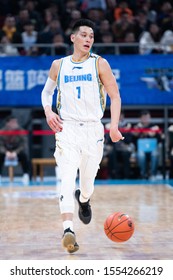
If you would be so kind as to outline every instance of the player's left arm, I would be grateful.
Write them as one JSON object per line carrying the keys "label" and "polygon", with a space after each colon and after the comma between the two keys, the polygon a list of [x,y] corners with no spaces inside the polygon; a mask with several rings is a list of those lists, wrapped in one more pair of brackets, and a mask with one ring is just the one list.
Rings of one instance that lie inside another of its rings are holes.
{"label": "player's left arm", "polygon": [[59,115],[54,112],[53,112],[52,108],[53,96],[56,85],[57,74],[59,71],[60,64],[60,60],[54,60],[49,71],[49,75],[45,85],[42,92],[42,103],[44,110],[47,122],[49,126],[55,133],[59,131],[62,131],[63,127],[62,126],[62,120],[61,120]]}
{"label": "player's left arm", "polygon": [[100,57],[99,60],[99,75],[100,79],[103,84],[106,91],[109,96],[111,101],[110,110],[111,116],[110,135],[112,141],[115,142],[124,139],[121,133],[118,129],[119,120],[120,116],[121,108],[121,100],[117,83],[116,84],[116,80],[113,74],[110,66],[108,62],[104,59]]}

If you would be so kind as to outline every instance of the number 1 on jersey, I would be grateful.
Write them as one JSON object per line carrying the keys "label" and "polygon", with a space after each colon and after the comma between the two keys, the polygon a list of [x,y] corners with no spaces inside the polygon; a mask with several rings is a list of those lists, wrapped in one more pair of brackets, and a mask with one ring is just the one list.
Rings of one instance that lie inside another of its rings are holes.
{"label": "number 1 on jersey", "polygon": [[77,96],[79,100],[81,97],[81,87],[79,86],[80,87],[76,87],[78,94]]}

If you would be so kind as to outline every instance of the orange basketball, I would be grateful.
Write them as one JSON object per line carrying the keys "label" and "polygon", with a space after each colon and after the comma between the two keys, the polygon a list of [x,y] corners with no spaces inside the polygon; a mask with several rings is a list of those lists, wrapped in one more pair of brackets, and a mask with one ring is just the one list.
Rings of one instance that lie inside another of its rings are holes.
{"label": "orange basketball", "polygon": [[104,224],[104,229],[105,233],[109,239],[115,242],[124,242],[131,238],[134,232],[134,223],[132,219],[129,215],[125,214],[122,212],[115,212],[107,217]]}

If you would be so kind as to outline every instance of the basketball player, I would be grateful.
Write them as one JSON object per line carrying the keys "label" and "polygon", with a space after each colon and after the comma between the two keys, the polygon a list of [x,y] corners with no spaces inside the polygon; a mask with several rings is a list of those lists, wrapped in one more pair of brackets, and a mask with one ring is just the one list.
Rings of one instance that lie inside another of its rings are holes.
{"label": "basketball player", "polygon": [[[54,155],[59,168],[61,180],[61,187],[59,201],[60,211],[62,216],[64,233],[62,239],[62,245],[69,253],[73,253],[79,249],[79,245],[77,244],[73,226],[74,200],[74,194],[77,171],[79,170],[79,188],[75,192],[75,197],[79,206],[79,218],[85,224],[91,223],[92,213],[90,203],[90,198],[94,190],[94,182],[103,153],[104,131],[101,121],[104,111],[106,103],[106,92],[110,96],[111,104],[110,108],[111,114],[110,136],[112,141],[116,142],[124,138],[118,129],[119,118],[121,107],[121,101],[117,85],[108,62],[97,55],[90,52],[92,46],[94,41],[94,23],[86,19],[81,19],[75,23],[70,37],[74,48],[73,54],[58,60],[54,60],[49,71],[49,76],[42,92],[42,104],[44,109],[47,122],[51,129],[55,132],[56,142],[56,149]],[[58,91],[57,100],[57,114],[52,111],[52,98],[56,86]]]}

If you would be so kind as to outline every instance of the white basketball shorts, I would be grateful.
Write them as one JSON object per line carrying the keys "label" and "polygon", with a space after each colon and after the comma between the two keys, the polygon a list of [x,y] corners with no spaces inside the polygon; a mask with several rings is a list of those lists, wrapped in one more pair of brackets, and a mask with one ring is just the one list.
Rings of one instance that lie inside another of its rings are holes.
{"label": "white basketball shorts", "polygon": [[59,168],[59,174],[61,182],[60,201],[60,207],[61,213],[70,212],[74,211],[74,198],[73,194],[75,186],[76,180],[76,175],[79,168],[79,182],[82,196],[89,199],[94,189],[94,181],[103,155],[104,133],[104,128],[101,122],[87,122],[67,121],[63,121],[63,128],[62,132],[56,133],[56,147],[54,155],[57,164]]}

